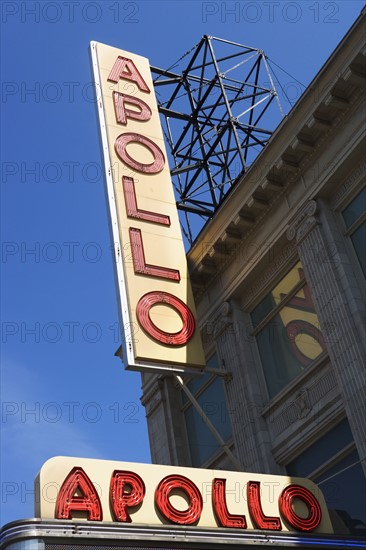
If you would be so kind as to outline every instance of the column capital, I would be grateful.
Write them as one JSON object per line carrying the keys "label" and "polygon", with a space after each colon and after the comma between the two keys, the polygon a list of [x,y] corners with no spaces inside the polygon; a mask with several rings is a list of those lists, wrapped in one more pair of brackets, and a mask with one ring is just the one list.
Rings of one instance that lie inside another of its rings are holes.
{"label": "column capital", "polygon": [[315,226],[319,224],[318,219],[314,216],[318,208],[317,202],[314,200],[310,200],[301,207],[296,214],[290,221],[286,234],[287,237],[290,241],[296,238],[296,243],[300,243]]}
{"label": "column capital", "polygon": [[230,302],[227,301],[222,303],[220,307],[216,311],[214,316],[212,316],[206,324],[206,331],[210,334],[215,338],[222,334],[232,322],[232,307]]}

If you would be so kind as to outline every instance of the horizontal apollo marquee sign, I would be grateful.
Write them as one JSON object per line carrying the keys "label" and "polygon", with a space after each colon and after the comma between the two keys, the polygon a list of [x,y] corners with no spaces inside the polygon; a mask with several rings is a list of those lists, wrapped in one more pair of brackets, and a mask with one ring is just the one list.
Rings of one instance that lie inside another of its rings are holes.
{"label": "horizontal apollo marquee sign", "polygon": [[108,202],[116,262],[117,287],[124,330],[125,352],[124,362],[127,368],[201,372],[205,363],[199,331],[196,325],[196,315],[179,221],[149,64],[146,58],[99,43],[91,42],[91,48],[99,118],[106,172]]}
{"label": "horizontal apollo marquee sign", "polygon": [[46,519],[102,521],[144,525],[179,525],[212,528],[327,533],[333,533],[329,516],[322,493],[314,483],[306,479],[217,470],[210,470],[64,457],[54,457],[44,464],[35,482],[36,505],[35,516]]}

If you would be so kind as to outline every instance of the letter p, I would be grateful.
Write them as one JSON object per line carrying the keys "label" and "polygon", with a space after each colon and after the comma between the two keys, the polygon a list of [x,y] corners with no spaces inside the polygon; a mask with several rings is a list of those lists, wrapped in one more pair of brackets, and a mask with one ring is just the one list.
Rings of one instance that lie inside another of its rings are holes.
{"label": "letter p", "polygon": [[12,81],[2,82],[1,92],[2,98],[2,103],[4,103],[8,100],[8,96],[16,95],[19,91],[19,85],[15,82]]}
{"label": "letter p", "polygon": [[219,10],[218,2],[203,2],[202,5],[202,22],[206,23],[207,21],[208,16],[211,16],[216,14],[220,11]]}
{"label": "letter p", "polygon": [[18,333],[19,331],[19,327],[17,323],[13,322],[3,322],[2,325],[2,331],[1,329],[2,335],[2,342],[6,344],[8,340],[8,336],[12,336]]}
{"label": "letter p", "polygon": [[16,415],[19,411],[19,404],[15,402],[3,402],[2,405],[2,423],[6,423],[8,419],[8,416],[12,416]]}
{"label": "letter p", "polygon": [[3,482],[2,485],[2,491],[1,489],[2,497],[1,499],[3,504],[8,502],[8,497],[16,495],[19,491],[19,487],[17,483],[13,482]]}
{"label": "letter p", "polygon": [[17,163],[13,162],[3,162],[2,165],[2,179],[4,183],[8,183],[8,178],[15,175],[19,172],[19,167]]}
{"label": "letter p", "polygon": [[4,264],[8,261],[8,257],[16,255],[19,251],[19,246],[17,243],[13,242],[6,242],[2,243],[2,257],[1,259]]}

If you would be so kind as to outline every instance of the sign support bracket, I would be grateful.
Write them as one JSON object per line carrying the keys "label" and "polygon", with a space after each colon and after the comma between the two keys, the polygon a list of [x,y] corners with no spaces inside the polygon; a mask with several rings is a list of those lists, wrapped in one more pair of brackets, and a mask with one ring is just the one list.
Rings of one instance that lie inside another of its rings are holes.
{"label": "sign support bracket", "polygon": [[200,415],[210,431],[237,470],[238,471],[242,471],[242,467],[240,463],[234,455],[214,426],[208,417],[192,394],[187,386],[184,382],[181,376],[175,375],[176,379],[185,393],[188,398],[194,407]]}

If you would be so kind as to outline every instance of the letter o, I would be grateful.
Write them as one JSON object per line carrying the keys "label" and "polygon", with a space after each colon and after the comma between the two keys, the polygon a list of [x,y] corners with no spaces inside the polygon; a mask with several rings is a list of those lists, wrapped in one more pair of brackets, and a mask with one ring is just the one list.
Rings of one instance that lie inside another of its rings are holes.
{"label": "letter o", "polygon": [[[141,173],[154,174],[160,173],[163,170],[165,162],[165,158],[161,150],[153,141],[146,137],[136,133],[131,132],[122,134],[115,140],[115,150],[120,160],[132,169]],[[126,146],[131,143],[139,143],[149,149],[154,158],[153,162],[149,164],[142,163],[134,159],[127,151]]]}
{"label": "letter o", "polygon": [[[42,15],[45,20],[49,23],[55,23],[60,21],[62,17],[62,8],[55,2],[49,2],[43,6],[42,9]],[[56,12],[53,18],[49,16],[49,15],[48,11],[49,7],[54,8]]]}
{"label": "letter o", "polygon": [[[251,23],[255,23],[259,21],[261,19],[262,15],[262,10],[260,6],[254,2],[250,2],[248,3],[243,5],[242,10],[242,14],[244,21]],[[251,19],[248,15],[248,8],[252,8],[254,7],[256,11],[256,15],[254,15]]]}
{"label": "letter o", "polygon": [[323,351],[326,349],[324,337],[318,328],[314,325],[303,319],[293,319],[285,326],[286,336],[289,342],[295,357],[302,365],[307,366],[312,359],[312,358],[304,353],[297,344],[296,339],[297,336],[306,335],[312,338],[320,347]]}
{"label": "letter o", "polygon": [[[186,304],[174,295],[165,292],[153,291],[142,296],[139,301],[136,308],[136,314],[138,322],[147,334],[157,341],[172,346],[178,346],[186,344],[194,334],[195,328],[195,320],[193,314]],[[183,323],[182,329],[175,333],[167,333],[156,326],[151,319],[149,314],[152,307],[158,304],[164,304],[173,308],[179,315]]]}
{"label": "letter o", "polygon": [[[322,517],[321,507],[317,499],[309,490],[302,486],[293,484],[286,487],[282,492],[279,498],[279,510],[284,520],[285,520],[294,528],[301,531],[312,531],[320,524]],[[309,512],[307,518],[303,518],[297,515],[292,507],[292,503],[295,498],[302,500],[305,504]]]}
{"label": "letter o", "polygon": [[[282,11],[283,17],[285,21],[290,23],[294,23],[298,22],[301,19],[302,13],[301,5],[300,7],[296,2],[287,2],[282,9]],[[295,17],[291,18],[288,13],[288,8],[294,8],[295,13]]]}
{"label": "letter o", "polygon": [[[202,512],[203,504],[202,496],[196,485],[186,477],[178,475],[171,475],[165,477],[158,485],[155,492],[155,502],[159,510],[164,517],[173,523],[185,525],[192,525],[198,521]],[[169,500],[169,497],[173,490],[178,490],[182,491],[187,495],[190,502],[187,510],[181,511],[173,507]]]}

